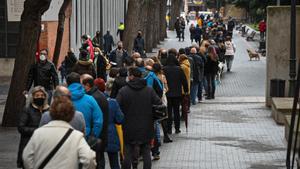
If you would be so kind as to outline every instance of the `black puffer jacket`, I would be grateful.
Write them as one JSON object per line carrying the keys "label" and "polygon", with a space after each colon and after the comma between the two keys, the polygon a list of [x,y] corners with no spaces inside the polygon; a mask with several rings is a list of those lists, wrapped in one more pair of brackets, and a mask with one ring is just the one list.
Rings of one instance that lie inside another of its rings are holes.
{"label": "black puffer jacket", "polygon": [[102,111],[103,115],[103,122],[102,131],[100,135],[100,137],[102,141],[102,150],[103,152],[107,144],[107,140],[108,124],[108,120],[109,114],[108,116],[109,110],[108,102],[106,97],[102,92],[98,90],[96,86],[93,86],[91,90],[87,92],[87,94],[92,96],[96,101],[98,105]]}
{"label": "black puffer jacket", "polygon": [[29,91],[33,83],[35,87],[39,85],[42,86],[47,90],[53,90],[59,83],[58,76],[54,64],[48,61],[44,62],[46,63],[40,63],[40,62],[33,64],[30,68],[27,81],[26,87],[27,91]]}
{"label": "black puffer jacket", "polygon": [[31,105],[29,106],[24,108],[22,112],[20,113],[19,118],[18,126],[18,130],[21,135],[21,137],[19,145],[18,155],[17,164],[19,168],[23,167],[23,162],[22,157],[23,151],[30,139],[33,134],[33,133],[39,126],[41,117],[44,112],[48,111],[48,107],[47,107],[41,112],[36,108]]}
{"label": "black puffer jacket", "polygon": [[116,98],[120,105],[122,111],[125,117],[123,125],[123,131],[125,144],[134,143],[140,144],[149,143],[152,138],[153,138],[154,134],[154,123],[152,109],[152,105],[161,105],[162,103],[160,99],[152,88],[146,86],[146,81],[140,78],[136,78],[130,81],[129,81],[127,86],[123,87],[119,92]]}

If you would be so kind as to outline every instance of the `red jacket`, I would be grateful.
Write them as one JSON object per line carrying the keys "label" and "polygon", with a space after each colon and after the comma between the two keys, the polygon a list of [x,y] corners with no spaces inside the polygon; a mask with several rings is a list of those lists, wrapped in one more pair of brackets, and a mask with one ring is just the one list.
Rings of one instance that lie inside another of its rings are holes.
{"label": "red jacket", "polygon": [[266,30],[266,23],[263,21],[262,20],[259,24],[259,31],[261,32],[265,32]]}
{"label": "red jacket", "polygon": [[94,62],[94,52],[93,45],[91,39],[88,39],[87,42],[89,46],[90,60],[91,58]]}

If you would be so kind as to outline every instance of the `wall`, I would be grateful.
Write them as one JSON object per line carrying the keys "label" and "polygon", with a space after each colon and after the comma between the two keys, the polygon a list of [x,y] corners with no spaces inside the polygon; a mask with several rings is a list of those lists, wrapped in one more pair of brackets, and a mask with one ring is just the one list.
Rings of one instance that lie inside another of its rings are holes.
{"label": "wall", "polygon": [[[270,107],[270,100],[271,102],[270,93],[270,80],[276,78],[286,80],[285,89],[285,94],[287,97],[288,91],[289,81],[289,68],[290,46],[290,7],[279,6],[281,7],[268,7],[267,12],[267,39],[266,43],[267,51],[267,76],[266,81],[266,105]],[[299,61],[300,55],[300,47],[299,49],[300,41],[300,24],[298,19],[297,22],[297,57]],[[297,7],[297,17],[300,18],[300,7]]]}
{"label": "wall", "polygon": [[[78,50],[81,45],[81,38],[80,40],[81,35],[86,34],[90,35],[92,39],[95,35],[95,32],[101,29],[104,35],[108,29],[110,30],[112,35],[116,43],[119,39],[116,34],[119,22],[124,19],[124,2],[125,0],[73,0],[72,6],[71,27],[71,35],[70,39],[71,43],[71,47],[74,48],[76,53],[78,54]],[[103,25],[101,25],[101,14],[102,16],[102,21]],[[101,6],[101,1],[102,1],[102,9]]]}

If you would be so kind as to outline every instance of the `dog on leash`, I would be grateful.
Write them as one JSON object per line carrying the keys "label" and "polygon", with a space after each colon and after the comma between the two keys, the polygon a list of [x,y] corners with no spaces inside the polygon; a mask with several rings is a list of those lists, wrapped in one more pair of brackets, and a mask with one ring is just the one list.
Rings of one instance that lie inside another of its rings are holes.
{"label": "dog on leash", "polygon": [[218,66],[218,70],[216,80],[216,81],[219,86],[221,83],[221,78],[222,78],[225,66],[226,65],[222,62],[219,62]]}
{"label": "dog on leash", "polygon": [[251,59],[260,60],[260,57],[258,53],[249,49],[247,49],[248,54],[251,62],[253,60]]}

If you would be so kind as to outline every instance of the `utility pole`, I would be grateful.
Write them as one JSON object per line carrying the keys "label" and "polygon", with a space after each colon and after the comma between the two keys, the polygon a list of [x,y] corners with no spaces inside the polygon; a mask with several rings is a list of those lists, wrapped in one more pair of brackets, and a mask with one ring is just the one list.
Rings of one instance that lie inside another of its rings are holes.
{"label": "utility pole", "polygon": [[296,79],[296,0],[291,0],[291,21],[290,38],[290,69],[289,74],[290,78],[289,83],[289,96],[293,96],[294,94],[296,81],[295,77]]}

